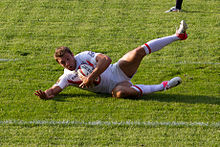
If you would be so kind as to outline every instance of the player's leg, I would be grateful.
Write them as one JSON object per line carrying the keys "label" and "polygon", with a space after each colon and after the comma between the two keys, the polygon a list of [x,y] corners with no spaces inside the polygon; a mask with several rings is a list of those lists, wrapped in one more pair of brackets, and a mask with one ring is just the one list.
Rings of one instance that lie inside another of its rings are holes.
{"label": "player's leg", "polygon": [[176,9],[180,11],[181,9],[182,4],[183,0],[176,0]]}
{"label": "player's leg", "polygon": [[186,23],[183,21],[181,21],[180,27],[176,32],[176,34],[169,36],[164,37],[152,40],[137,48],[131,51],[130,51],[122,57],[119,61],[119,66],[122,70],[128,77],[132,77],[136,72],[144,56],[151,53],[155,52],[161,49],[171,43],[178,40],[185,40],[187,37],[186,31],[187,27]]}
{"label": "player's leg", "polygon": [[132,84],[128,81],[123,81],[125,82],[122,82],[117,85],[116,86],[112,91],[112,96],[118,98],[139,98],[137,97],[141,96],[139,91],[138,91],[133,88],[131,88]]}
{"label": "player's leg", "polygon": [[139,92],[141,96],[142,95],[149,94],[154,92],[161,91],[165,90],[170,89],[177,86],[182,83],[182,81],[180,77],[175,77],[168,81],[164,81],[160,84],[154,85],[142,85],[138,84],[136,85],[132,85],[131,88],[132,88]]}
{"label": "player's leg", "polygon": [[165,11],[165,13],[174,12],[181,12],[181,8],[183,0],[176,0],[176,6],[175,7],[171,7],[169,10]]}
{"label": "player's leg", "polygon": [[120,83],[113,89],[112,94],[113,97],[122,98],[137,98],[143,95],[149,94],[155,92],[166,90],[177,86],[182,82],[181,78],[177,77],[174,78],[168,81],[165,81],[160,84],[154,85],[143,85],[137,84],[139,85],[133,85],[129,82],[127,81]]}

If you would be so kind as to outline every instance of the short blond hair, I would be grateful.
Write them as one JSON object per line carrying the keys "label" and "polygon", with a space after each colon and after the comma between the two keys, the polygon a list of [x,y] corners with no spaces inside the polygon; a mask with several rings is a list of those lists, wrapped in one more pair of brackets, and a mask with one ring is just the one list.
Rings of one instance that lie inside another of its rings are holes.
{"label": "short blond hair", "polygon": [[68,47],[62,46],[60,47],[58,47],[55,51],[54,56],[55,60],[57,57],[63,57],[65,53],[73,54],[72,53],[71,51]]}

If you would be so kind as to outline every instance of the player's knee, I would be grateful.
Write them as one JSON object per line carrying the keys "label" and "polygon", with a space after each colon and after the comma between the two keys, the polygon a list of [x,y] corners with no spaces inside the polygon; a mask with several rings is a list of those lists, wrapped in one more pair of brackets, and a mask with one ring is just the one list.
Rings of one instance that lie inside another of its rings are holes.
{"label": "player's knee", "polygon": [[135,49],[134,50],[135,56],[140,57],[145,56],[146,53],[143,47],[139,47]]}
{"label": "player's knee", "polygon": [[123,90],[119,90],[121,91],[117,91],[114,96],[117,98],[126,98],[127,96],[127,92]]}
{"label": "player's knee", "polygon": [[121,87],[119,86],[115,88],[112,93],[113,97],[119,98],[123,98],[127,97],[127,91]]}

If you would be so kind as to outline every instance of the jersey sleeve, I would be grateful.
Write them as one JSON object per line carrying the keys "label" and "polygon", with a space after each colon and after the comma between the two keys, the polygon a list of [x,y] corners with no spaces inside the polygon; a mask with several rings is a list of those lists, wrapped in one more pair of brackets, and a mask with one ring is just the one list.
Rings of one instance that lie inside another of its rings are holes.
{"label": "jersey sleeve", "polygon": [[69,87],[68,78],[66,74],[63,74],[53,86],[58,86],[62,89],[66,88],[68,85]]}

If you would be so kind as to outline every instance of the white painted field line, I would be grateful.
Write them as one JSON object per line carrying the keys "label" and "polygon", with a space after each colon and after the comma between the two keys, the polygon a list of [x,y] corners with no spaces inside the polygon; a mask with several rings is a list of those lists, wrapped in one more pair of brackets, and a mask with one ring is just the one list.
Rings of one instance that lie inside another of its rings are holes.
{"label": "white painted field line", "polygon": [[19,60],[17,59],[8,59],[0,58],[1,63],[2,62],[13,61]]}
{"label": "white painted field line", "polygon": [[71,125],[77,125],[96,126],[149,126],[153,127],[160,126],[172,126],[170,127],[180,126],[191,127],[189,126],[207,127],[220,127],[220,122],[213,123],[197,122],[174,122],[176,121],[168,122],[153,122],[149,121],[145,122],[139,121],[123,121],[119,122],[115,121],[98,121],[100,120],[95,121],[91,121],[87,122],[83,121],[66,121],[44,120],[25,121],[19,120],[3,120],[5,121],[0,121],[0,125],[40,125],[62,125],[66,126]]}

